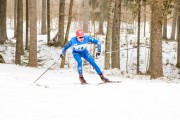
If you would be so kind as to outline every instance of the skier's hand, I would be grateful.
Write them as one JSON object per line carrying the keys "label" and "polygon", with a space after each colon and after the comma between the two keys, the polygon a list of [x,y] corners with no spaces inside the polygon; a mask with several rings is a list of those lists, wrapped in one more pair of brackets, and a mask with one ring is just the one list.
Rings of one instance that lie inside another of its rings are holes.
{"label": "skier's hand", "polygon": [[60,58],[63,58],[64,56],[64,54],[60,54]]}
{"label": "skier's hand", "polygon": [[100,52],[97,52],[96,54],[96,58],[98,56],[100,56]]}

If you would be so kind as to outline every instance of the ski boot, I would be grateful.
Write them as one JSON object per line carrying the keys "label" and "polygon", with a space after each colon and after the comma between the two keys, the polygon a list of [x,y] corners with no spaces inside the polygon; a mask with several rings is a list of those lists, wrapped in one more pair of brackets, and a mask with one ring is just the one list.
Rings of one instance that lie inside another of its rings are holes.
{"label": "ski boot", "polygon": [[111,81],[107,78],[105,78],[103,74],[100,74],[100,76],[101,80],[105,83],[109,82]]}
{"label": "ski boot", "polygon": [[80,83],[82,84],[86,84],[86,81],[83,76],[79,76]]}

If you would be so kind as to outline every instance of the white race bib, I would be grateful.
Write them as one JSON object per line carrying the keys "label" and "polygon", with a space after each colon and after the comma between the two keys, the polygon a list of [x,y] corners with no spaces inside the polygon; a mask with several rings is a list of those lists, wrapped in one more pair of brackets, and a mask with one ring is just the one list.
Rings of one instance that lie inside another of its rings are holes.
{"label": "white race bib", "polygon": [[79,52],[84,51],[86,49],[87,45],[88,44],[83,44],[79,45],[73,45],[73,50]]}

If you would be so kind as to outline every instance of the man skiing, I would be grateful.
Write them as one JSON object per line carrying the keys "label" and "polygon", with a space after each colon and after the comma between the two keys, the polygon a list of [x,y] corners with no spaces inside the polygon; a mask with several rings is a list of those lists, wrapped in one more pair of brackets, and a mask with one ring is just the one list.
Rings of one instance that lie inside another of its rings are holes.
{"label": "man skiing", "polygon": [[73,50],[72,51],[73,56],[76,61],[78,65],[77,68],[79,75],[79,79],[81,83],[82,84],[86,84],[86,81],[83,76],[82,71],[82,61],[81,57],[83,58],[91,64],[99,75],[100,75],[101,80],[105,83],[108,82],[110,82],[108,78],[105,78],[97,64],[95,62],[93,58],[89,52],[86,47],[87,47],[88,42],[90,42],[96,44],[97,44],[97,48],[98,52],[95,54],[99,56],[101,51],[101,46],[100,42],[96,39],[92,38],[91,36],[85,35],[84,34],[83,30],[77,30],[76,32],[76,36],[72,38],[71,39],[62,49],[62,53],[60,55],[61,58],[63,58],[65,53],[68,48],[72,46]]}

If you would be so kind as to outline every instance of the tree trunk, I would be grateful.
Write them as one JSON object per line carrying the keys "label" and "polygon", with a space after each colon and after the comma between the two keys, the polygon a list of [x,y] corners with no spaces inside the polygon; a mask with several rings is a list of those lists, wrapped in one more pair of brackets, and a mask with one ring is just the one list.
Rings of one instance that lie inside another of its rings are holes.
{"label": "tree trunk", "polygon": [[121,10],[121,0],[115,0],[115,6],[113,24],[112,40],[112,54],[111,58],[112,68],[116,68],[120,69],[120,26]]}
{"label": "tree trunk", "polygon": [[[151,51],[151,47],[150,48],[149,50],[148,48],[148,55],[149,53],[148,57],[149,58],[148,61],[149,59],[148,63],[147,67],[148,65],[147,70],[147,74],[150,75],[151,75],[151,58],[152,60],[151,56],[152,58]],[[149,27],[151,33],[151,28],[152,24],[151,26],[152,22],[152,11],[151,13],[151,17],[150,20],[151,18],[150,26]],[[149,40],[150,47],[151,45],[152,37],[152,35],[150,35],[150,42]],[[149,51],[150,51],[150,52],[149,52]]]}
{"label": "tree trunk", "polygon": [[29,1],[30,7],[30,39],[29,54],[29,61],[28,66],[35,67],[37,67],[37,13],[36,0],[31,0]]}
{"label": "tree trunk", "polygon": [[6,22],[6,10],[7,12],[6,8],[7,4],[7,0],[0,0],[0,44],[4,44],[5,42],[8,38],[7,37]]}
{"label": "tree trunk", "polygon": [[29,0],[26,0],[26,41],[25,50],[28,50],[29,48],[29,44],[28,46],[29,42],[29,30],[28,32],[29,24],[29,13],[28,15],[29,9],[28,11],[29,7]]}
{"label": "tree trunk", "polygon": [[5,63],[5,61],[2,55],[0,53],[0,63]]}
{"label": "tree trunk", "polygon": [[137,74],[141,73],[140,72],[139,68],[140,64],[139,62],[140,60],[139,61],[140,57],[140,25],[141,19],[140,21],[141,13],[141,7],[140,3],[141,5],[140,0],[138,2],[138,27],[137,40]]}
{"label": "tree trunk", "polygon": [[[178,44],[177,49],[177,62],[176,67],[179,68],[180,68],[180,16],[178,13],[177,20],[177,40]],[[180,2],[176,3],[178,4],[177,11],[178,12],[180,12],[180,6],[179,8]]]}
{"label": "tree trunk", "polygon": [[58,33],[58,42],[54,44],[56,45],[54,46],[59,46],[63,47],[64,41],[64,26],[65,12],[65,0],[60,0],[59,9],[59,26],[58,30],[59,28]]}
{"label": "tree trunk", "polygon": [[144,2],[144,38],[146,35],[146,2]]}
{"label": "tree trunk", "polygon": [[152,6],[151,7],[152,12],[151,15],[152,13],[151,22],[151,79],[155,79],[159,77],[162,77],[163,76],[162,59],[162,28],[163,12],[162,8],[163,10],[162,2],[164,1],[160,0],[157,2],[153,2]]}
{"label": "tree trunk", "polygon": [[[24,45],[23,45],[23,2],[24,0],[22,0],[22,2],[20,2],[20,4],[22,6],[22,8],[20,8],[22,10],[20,13],[22,17],[21,21],[22,20],[22,25],[21,28],[22,28],[22,33],[21,33],[22,34],[21,36],[22,38],[20,42],[21,45],[21,55],[24,55]],[[18,9],[20,9],[18,8]],[[17,34],[18,34],[18,33]]]}
{"label": "tree trunk", "polygon": [[114,0],[108,0],[109,7],[108,10],[108,20],[107,31],[105,45],[105,61],[104,59],[105,65],[105,69],[107,69],[105,70],[110,69],[111,64],[110,63],[111,50],[110,52],[111,49],[112,35],[113,18],[114,11],[113,13],[114,5]]}
{"label": "tree trunk", "polygon": [[50,45],[50,0],[47,0],[47,44]]}
{"label": "tree trunk", "polygon": [[[63,46],[68,42],[69,33],[72,19],[72,14],[73,4],[73,0],[70,0],[69,12],[68,21],[68,25],[67,26],[65,40]],[[66,55],[65,55],[61,62],[60,68],[64,68]]]}
{"label": "tree trunk", "polygon": [[175,40],[176,27],[177,15],[177,6],[175,4],[173,15],[172,28],[171,34],[171,38],[169,39],[174,40]]}
{"label": "tree trunk", "polygon": [[84,0],[83,13],[83,28],[84,32],[88,33],[88,26],[89,22],[88,24],[89,20],[89,0]]}
{"label": "tree trunk", "polygon": [[16,38],[17,34],[17,1],[19,0],[14,0],[14,38]]}
{"label": "tree trunk", "polygon": [[41,21],[41,33],[42,35],[47,34],[46,24],[47,20],[46,17],[47,19],[47,1],[46,0],[42,0],[42,14],[41,18],[42,16]]}
{"label": "tree trunk", "polygon": [[163,27],[163,39],[167,40],[167,16],[164,16]]}
{"label": "tree trunk", "polygon": [[21,64],[21,60],[22,50],[23,34],[23,0],[17,0],[17,34],[16,47],[15,62],[15,64]]}
{"label": "tree trunk", "polygon": [[99,24],[99,30],[98,34],[100,34],[104,35],[103,27],[104,17],[104,13],[103,15],[104,9],[104,5],[103,7],[104,3],[104,0],[100,0],[99,3],[100,1],[100,11],[99,15],[100,13]]}

